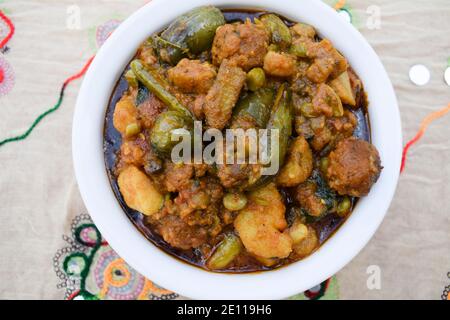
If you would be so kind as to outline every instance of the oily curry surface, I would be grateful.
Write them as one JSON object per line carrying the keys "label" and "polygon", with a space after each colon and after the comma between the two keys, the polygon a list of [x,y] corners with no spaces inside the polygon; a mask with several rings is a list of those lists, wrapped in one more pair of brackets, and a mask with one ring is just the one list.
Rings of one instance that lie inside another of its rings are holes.
{"label": "oily curry surface", "polygon": [[[303,259],[318,249],[350,215],[358,198],[366,196],[379,177],[381,165],[377,150],[371,145],[366,98],[362,83],[346,60],[333,46],[329,40],[320,38],[313,26],[291,21],[272,13],[240,10],[222,10],[209,6],[195,9],[177,19],[159,34],[152,35],[138,49],[135,57],[126,68],[114,91],[106,114],[104,148],[106,166],[113,190],[127,215],[144,235],[159,248],[184,261],[214,272],[249,272],[269,270]],[[212,164],[174,163],[170,156],[175,144],[170,138],[171,131],[182,129],[192,131],[193,121],[202,121],[204,128],[213,128],[223,132],[227,129],[278,129],[280,133],[279,146],[276,156],[282,165],[276,176],[262,175],[264,164]]]}

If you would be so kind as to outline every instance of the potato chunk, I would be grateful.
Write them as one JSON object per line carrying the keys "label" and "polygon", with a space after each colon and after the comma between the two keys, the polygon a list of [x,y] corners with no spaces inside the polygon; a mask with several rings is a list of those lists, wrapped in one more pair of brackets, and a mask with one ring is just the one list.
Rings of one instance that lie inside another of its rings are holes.
{"label": "potato chunk", "polygon": [[115,128],[124,136],[126,135],[126,130],[129,124],[133,124],[138,122],[137,117],[137,109],[135,105],[131,96],[125,95],[119,101],[116,105],[113,117],[113,123]]}
{"label": "potato chunk", "polygon": [[285,207],[281,196],[274,184],[271,184],[252,192],[249,196],[249,203],[245,209],[241,210],[234,223],[235,229],[238,233],[247,251],[259,258],[267,259],[288,257],[292,250],[292,239],[288,234],[283,232],[287,227],[287,223],[285,217]]}
{"label": "potato chunk", "polygon": [[289,77],[294,75],[296,71],[295,64],[295,58],[287,54],[283,54],[274,52],[270,50],[264,58],[264,71],[270,75],[278,77]]}
{"label": "potato chunk", "polygon": [[142,213],[145,215],[150,216],[158,212],[162,208],[164,200],[163,196],[161,195],[147,175],[134,166],[129,166],[120,173],[118,179],[118,183],[120,191],[126,203],[129,207]]}
{"label": "potato chunk", "polygon": [[307,238],[309,232],[308,227],[304,224],[298,221],[295,221],[295,222],[288,230],[289,235],[292,239],[294,245],[298,244]]}
{"label": "potato chunk", "polygon": [[313,157],[312,152],[307,142],[304,137],[300,136],[294,140],[292,144],[288,153],[288,158],[286,163],[281,170],[277,179],[277,184],[284,187],[292,187],[296,186],[305,181],[309,178],[313,169]]}

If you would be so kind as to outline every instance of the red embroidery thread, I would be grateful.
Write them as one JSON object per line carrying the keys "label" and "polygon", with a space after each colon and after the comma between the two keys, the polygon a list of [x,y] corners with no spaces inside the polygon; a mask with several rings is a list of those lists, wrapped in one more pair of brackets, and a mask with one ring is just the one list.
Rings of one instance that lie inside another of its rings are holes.
{"label": "red embroidery thread", "polygon": [[13,36],[15,31],[15,27],[11,20],[0,10],[0,19],[3,20],[8,27],[9,29],[9,31],[7,35],[0,43],[0,49],[4,47],[10,40]]}

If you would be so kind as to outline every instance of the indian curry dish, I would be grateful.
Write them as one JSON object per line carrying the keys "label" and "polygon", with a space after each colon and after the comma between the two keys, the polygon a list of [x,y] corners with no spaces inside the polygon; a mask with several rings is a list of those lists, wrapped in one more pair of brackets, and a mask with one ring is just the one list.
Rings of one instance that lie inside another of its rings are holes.
{"label": "indian curry dish", "polygon": [[[126,68],[114,92],[106,115],[104,148],[107,168],[113,190],[128,216],[145,236],[163,250],[184,261],[214,272],[250,272],[274,269],[308,257],[327,240],[351,213],[359,197],[367,196],[382,170],[379,154],[371,143],[366,99],[363,84],[345,58],[328,39],[322,39],[311,25],[289,21],[278,15],[262,11],[222,10],[207,6],[195,9],[178,18],[160,33],[151,35],[139,48],[134,58]],[[174,143],[170,138],[171,131],[182,128],[192,130],[193,121],[202,121],[204,128],[227,129],[277,129],[281,132],[277,157],[282,165],[275,176],[261,176],[262,164],[214,164],[174,163],[170,156]]]}

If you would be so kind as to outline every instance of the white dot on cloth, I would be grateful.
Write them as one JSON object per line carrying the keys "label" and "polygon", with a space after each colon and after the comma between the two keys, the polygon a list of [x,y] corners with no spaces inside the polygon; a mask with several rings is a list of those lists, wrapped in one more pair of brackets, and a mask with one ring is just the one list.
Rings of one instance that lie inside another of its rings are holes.
{"label": "white dot on cloth", "polygon": [[422,86],[426,84],[430,81],[430,77],[431,77],[429,69],[426,66],[419,64],[412,66],[409,72],[409,77],[411,81],[415,84],[419,86]]}
{"label": "white dot on cloth", "polygon": [[450,86],[450,67],[447,67],[446,71],[445,69],[445,75],[444,73],[445,82],[448,83],[446,84]]}
{"label": "white dot on cloth", "polygon": [[341,18],[349,23],[353,22],[352,21],[352,19],[350,13],[346,10],[339,10],[338,13]]}

